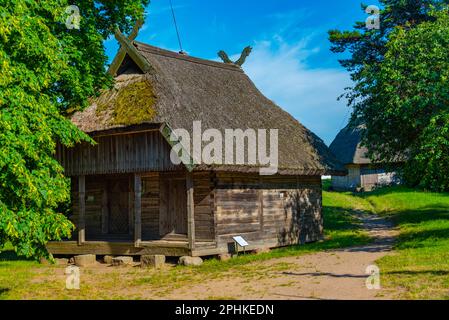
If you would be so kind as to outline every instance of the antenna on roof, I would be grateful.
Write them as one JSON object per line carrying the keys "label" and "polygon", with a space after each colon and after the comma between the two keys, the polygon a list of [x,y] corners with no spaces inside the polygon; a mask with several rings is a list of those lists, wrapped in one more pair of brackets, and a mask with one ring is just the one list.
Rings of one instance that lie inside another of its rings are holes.
{"label": "antenna on roof", "polygon": [[186,55],[186,52],[184,52],[182,45],[181,39],[177,23],[175,12],[173,7],[172,0],[169,0],[172,14],[175,28],[176,29],[177,37],[180,49],[180,54]]}

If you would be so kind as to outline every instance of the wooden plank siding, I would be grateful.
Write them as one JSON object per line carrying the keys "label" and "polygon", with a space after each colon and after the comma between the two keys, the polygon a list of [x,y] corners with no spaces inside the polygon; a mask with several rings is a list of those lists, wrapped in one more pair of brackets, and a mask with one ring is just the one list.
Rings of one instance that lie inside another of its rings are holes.
{"label": "wooden plank siding", "polygon": [[[145,131],[121,132],[92,136],[97,145],[82,144],[72,148],[65,148],[58,144],[56,156],[65,169],[65,174],[72,178],[72,213],[69,218],[81,232],[79,240],[75,236],[79,234],[77,229],[70,244],[52,245],[54,252],[65,252],[73,251],[87,253],[91,250],[100,253],[137,254],[151,248],[151,252],[181,253],[199,256],[228,252],[233,246],[232,236],[241,235],[250,243],[250,248],[276,247],[318,240],[322,235],[321,192],[321,178],[317,176],[261,176],[256,173],[221,172],[213,171],[194,171],[188,174],[185,166],[173,164],[170,159],[171,147],[158,130],[149,129]],[[179,243],[176,248],[167,250],[167,243]],[[158,252],[157,243],[163,247]]]}
{"label": "wooden plank siding", "polygon": [[378,163],[380,164],[353,164],[347,165],[348,175],[344,176],[332,176],[332,187],[334,190],[345,191],[347,190],[352,191],[370,191],[377,187],[391,185],[400,184],[400,180],[396,171],[399,169],[398,165],[384,164]]}
{"label": "wooden plank siding", "polygon": [[359,165],[347,165],[346,167],[349,173],[345,176],[332,176],[332,187],[336,190],[355,190],[361,186],[361,178],[360,174],[361,166]]}
{"label": "wooden plank siding", "polygon": [[[256,174],[193,172],[193,192],[195,243],[191,254],[198,256],[228,252],[232,246],[232,236],[241,235],[250,243],[250,248],[276,247],[319,240],[323,231],[321,187],[321,180],[319,176],[274,176],[262,177]],[[188,243],[188,238],[161,237],[160,228],[161,209],[164,205],[163,193],[161,193],[161,185],[168,181],[176,181],[185,183],[186,170],[169,173],[149,172],[141,173],[141,234],[142,244],[161,240]],[[133,175],[100,175],[96,176],[86,176],[85,199],[86,243],[94,241],[123,241],[103,232],[107,230],[104,206],[105,200],[104,191],[108,184],[108,180],[114,181],[128,177],[131,183]],[[73,215],[69,218],[76,223],[78,219],[78,178],[72,178]],[[133,245],[134,237],[132,232],[128,241]],[[187,200],[182,204],[187,216]],[[134,190],[130,190],[130,198],[134,199]],[[130,215],[135,206],[129,206]],[[176,191],[187,193],[187,189]],[[134,229],[134,222],[130,227]]]}
{"label": "wooden plank siding", "polygon": [[142,205],[142,240],[145,241],[155,240],[159,238],[159,220],[160,192],[159,173],[147,173],[142,175],[142,199],[141,197]]}
{"label": "wooden plank siding", "polygon": [[97,136],[92,138],[98,143],[94,146],[84,143],[71,148],[66,148],[60,145],[57,148],[56,157],[65,169],[65,175],[70,176],[101,174],[128,173],[159,171],[172,171],[182,169],[181,166],[173,164],[170,159],[170,155],[171,147],[157,129],[156,131],[149,131],[107,136]]}
{"label": "wooden plank siding", "polygon": [[316,241],[322,236],[321,187],[321,178],[317,176],[304,177],[300,176],[270,176],[262,177],[255,174],[217,173],[215,194],[217,227],[216,234],[218,248],[232,247],[232,236],[241,235],[250,243],[258,247],[274,247]]}
{"label": "wooden plank siding", "polygon": [[194,210],[195,232],[196,241],[215,241],[214,202],[213,175],[211,172],[193,172],[194,194]]}

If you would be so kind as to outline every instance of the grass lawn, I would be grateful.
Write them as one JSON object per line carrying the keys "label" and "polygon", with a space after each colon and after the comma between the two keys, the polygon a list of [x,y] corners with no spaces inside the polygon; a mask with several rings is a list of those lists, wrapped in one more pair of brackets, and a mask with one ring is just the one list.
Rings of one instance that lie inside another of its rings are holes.
{"label": "grass lawn", "polygon": [[342,204],[337,200],[341,198],[345,201],[351,201],[351,209],[366,211],[378,214],[392,221],[399,229],[400,233],[396,241],[394,254],[384,257],[378,261],[381,273],[382,286],[397,291],[396,298],[405,299],[449,299],[449,193],[433,193],[408,189],[404,187],[381,188],[375,191],[362,194],[340,193],[325,193],[325,197],[337,208]]}
{"label": "grass lawn", "polygon": [[[180,288],[188,288],[189,285],[213,279],[234,277],[237,273],[249,281],[265,277],[274,268],[264,266],[262,262],[271,259],[292,256],[298,256],[308,253],[369,243],[369,239],[365,232],[361,230],[359,221],[354,216],[354,209],[361,209],[360,200],[350,195],[325,192],[323,198],[324,206],[325,238],[323,242],[277,249],[270,252],[257,255],[243,255],[225,262],[221,262],[215,259],[206,260],[202,266],[197,268],[177,267],[169,267],[162,270],[143,270],[139,268],[91,268],[81,270],[81,290],[71,291],[65,289],[65,281],[64,268],[60,266],[48,266],[18,258],[9,247],[0,254],[0,299],[142,299],[163,297],[171,291]],[[275,268],[280,271],[289,270],[289,265],[285,263],[278,263]],[[227,297],[211,297],[211,299],[225,298]]]}
{"label": "grass lawn", "polygon": [[377,213],[391,219],[399,227],[400,233],[395,246],[395,254],[381,259],[378,263],[381,270],[382,286],[399,289],[398,298],[411,299],[449,299],[449,194],[443,194],[420,192],[399,187],[380,190],[366,194],[362,197],[367,200]]}
{"label": "grass lawn", "polygon": [[[411,190],[401,187],[383,189],[363,194],[323,192],[323,201],[325,224],[325,240],[319,243],[276,249],[264,254],[239,256],[226,262],[220,262],[214,259],[206,260],[202,266],[197,268],[178,267],[168,267],[162,270],[143,270],[139,268],[115,268],[97,267],[81,270],[82,288],[78,291],[70,291],[65,289],[64,267],[40,265],[36,262],[18,258],[9,247],[0,254],[0,299],[155,299],[167,296],[171,292],[180,288],[188,290],[190,285],[198,284],[211,279],[230,279],[237,274],[248,282],[269,277],[274,268],[278,271],[290,270],[290,264],[281,262],[268,267],[262,262],[272,259],[306,254],[319,251],[365,244],[370,241],[362,229],[356,215],[362,211],[379,214],[393,221],[398,226],[400,233],[396,243],[394,253],[379,260],[382,285],[396,293],[396,298],[415,299],[449,299],[449,194],[438,194]],[[227,297],[211,297],[211,299],[221,299]]]}

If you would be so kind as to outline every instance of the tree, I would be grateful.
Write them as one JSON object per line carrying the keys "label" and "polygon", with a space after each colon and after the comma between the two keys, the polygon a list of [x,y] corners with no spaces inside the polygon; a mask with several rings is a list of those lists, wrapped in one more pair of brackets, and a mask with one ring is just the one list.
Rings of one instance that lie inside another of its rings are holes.
{"label": "tree", "polygon": [[[142,18],[149,0],[131,0],[97,1],[81,0],[70,3],[66,0],[29,1],[25,0],[0,0],[0,247],[8,241],[14,246],[18,254],[30,257],[49,257],[45,245],[49,240],[58,240],[70,236],[73,226],[67,218],[57,208],[70,199],[69,182],[63,175],[63,169],[54,157],[56,141],[70,147],[81,141],[90,141],[89,137],[77,129],[65,116],[69,113],[86,106],[89,97],[96,95],[100,89],[112,84],[112,80],[105,72],[106,58],[103,41],[112,34],[115,25],[128,32],[136,20]],[[79,30],[66,28],[67,6],[73,4],[79,7],[81,17]]]}
{"label": "tree", "polygon": [[[413,26],[430,19],[429,12],[432,8],[440,8],[449,2],[449,0],[379,0],[382,8],[379,15],[380,21],[380,29],[367,30],[365,21],[356,22],[354,26],[354,30],[347,31],[333,30],[329,30],[329,39],[332,45],[330,50],[335,53],[349,53],[351,57],[339,60],[340,64],[350,72],[352,80],[355,82],[355,87],[348,91],[347,98],[349,98],[350,104],[360,96],[357,85],[359,84],[363,85],[365,66],[370,66],[370,71],[381,62],[386,51],[386,45],[388,41],[388,35],[398,26]],[[361,7],[364,13],[368,6],[362,3]]]}
{"label": "tree", "polygon": [[449,10],[433,11],[429,14],[433,19],[422,23],[413,28],[407,25],[396,28],[390,35],[382,63],[371,72],[369,65],[363,74],[365,78],[362,92],[365,99],[354,105],[353,117],[354,121],[366,123],[367,129],[364,133],[364,143],[370,151],[370,155],[385,161],[392,161],[400,155],[405,156],[407,160],[403,171],[406,182],[439,191],[449,190],[449,178],[447,174],[449,167],[449,21]]}
{"label": "tree", "polygon": [[384,7],[380,14],[381,22],[381,30],[367,30],[364,22],[357,23],[354,31],[330,31],[333,52],[348,52],[352,55],[340,63],[349,71],[355,84],[346,94],[350,105],[353,109],[351,124],[355,126],[362,123],[365,127],[362,142],[368,148],[370,157],[374,160],[388,162],[396,160],[400,157],[407,159],[403,172],[405,181],[410,184],[440,190],[449,188],[444,169],[448,169],[447,148],[447,131],[444,124],[447,117],[447,92],[446,73],[449,61],[447,52],[447,17],[446,1],[416,0],[386,0],[382,1]]}

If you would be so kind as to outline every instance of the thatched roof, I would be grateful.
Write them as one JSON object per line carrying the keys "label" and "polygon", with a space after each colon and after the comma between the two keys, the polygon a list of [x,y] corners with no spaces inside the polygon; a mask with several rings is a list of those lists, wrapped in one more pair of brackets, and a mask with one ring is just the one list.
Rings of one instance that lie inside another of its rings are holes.
{"label": "thatched roof", "polygon": [[[209,128],[214,128],[224,132],[224,129],[279,129],[279,169],[285,174],[300,174],[309,175],[345,173],[343,167],[333,156],[322,140],[302,125],[290,115],[264,96],[238,66],[190,57],[137,42],[132,42],[138,52],[152,68],[146,73],[141,72],[135,63],[127,56],[120,67],[116,81],[115,88],[102,94],[98,99],[92,101],[92,105],[82,112],[72,115],[72,121],[82,130],[91,133],[117,128],[126,128],[133,125],[146,123],[153,124],[167,124],[171,129],[183,128],[191,132],[193,121],[202,121],[203,131]],[[256,168],[229,166],[220,166],[220,170],[250,171]],[[207,168],[199,165],[198,170]]]}
{"label": "thatched roof", "polygon": [[330,150],[337,158],[341,162],[345,164],[370,164],[371,160],[367,156],[367,148],[362,146],[361,143],[362,133],[363,127],[361,126],[354,128],[347,126],[340,131],[330,146]]}

